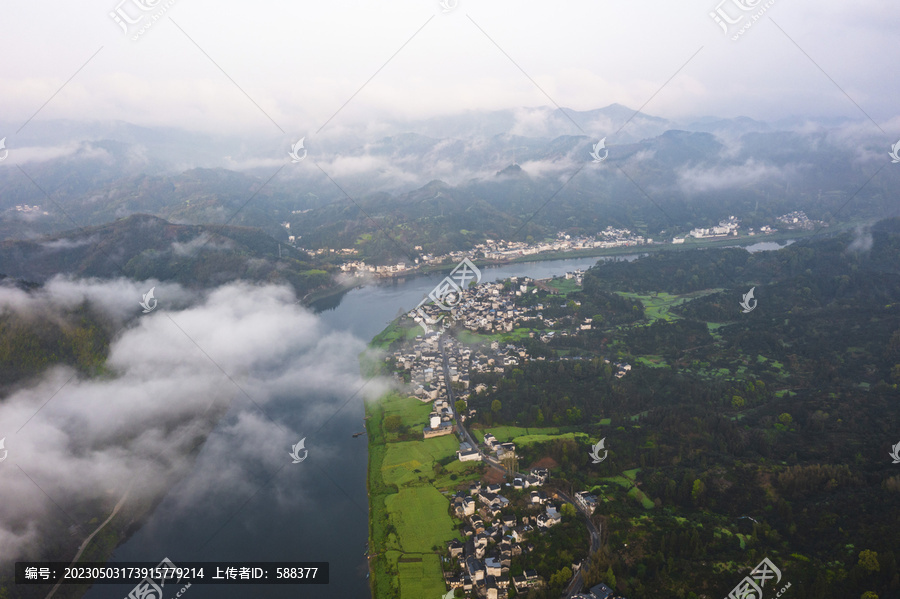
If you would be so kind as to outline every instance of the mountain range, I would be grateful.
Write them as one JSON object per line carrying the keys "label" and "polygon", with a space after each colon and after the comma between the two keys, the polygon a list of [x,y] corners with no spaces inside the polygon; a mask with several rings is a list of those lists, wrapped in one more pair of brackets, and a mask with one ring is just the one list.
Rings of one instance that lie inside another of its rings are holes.
{"label": "mountain range", "polygon": [[[891,141],[857,121],[796,119],[767,123],[743,117],[706,117],[677,123],[618,105],[587,111],[545,107],[463,113],[443,118],[373,124],[364,139],[340,133],[304,137],[308,158],[293,164],[287,154],[296,138],[247,139],[118,123],[43,122],[30,125],[0,167],[0,239],[23,239],[112,221],[137,213],[152,214],[179,224],[217,225],[225,223],[259,228],[284,243],[293,235],[299,248],[352,247],[373,262],[408,257],[417,244],[427,252],[463,250],[490,237],[522,241],[550,237],[559,231],[590,235],[608,226],[627,227],[651,237],[668,238],[736,214],[748,226],[771,224],[776,216],[798,209],[830,224],[895,216],[899,207],[895,194],[900,178],[887,156]],[[591,161],[589,151],[602,138],[610,155],[600,164]]]}

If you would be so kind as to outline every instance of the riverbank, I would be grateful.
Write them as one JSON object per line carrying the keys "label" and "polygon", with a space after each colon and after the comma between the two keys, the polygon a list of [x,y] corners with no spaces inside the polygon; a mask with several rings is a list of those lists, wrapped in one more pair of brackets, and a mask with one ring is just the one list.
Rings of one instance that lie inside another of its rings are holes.
{"label": "riverbank", "polygon": [[[780,243],[812,236],[814,232],[792,230],[766,235],[728,237],[701,239],[687,238],[684,244],[661,243],[580,250],[548,252],[523,256],[508,260],[473,260],[474,264],[480,267],[500,267],[516,264],[590,258],[599,258],[652,253],[663,251],[680,251],[696,249],[750,246],[761,243]],[[413,270],[360,277],[352,277],[348,280],[309,294],[302,299],[302,303],[309,305],[337,298],[353,289],[364,286],[374,281],[393,281],[426,276],[436,273],[443,273],[454,266],[454,263],[448,262],[437,265],[423,266]]]}
{"label": "riverbank", "polygon": [[[371,594],[374,599],[440,597],[446,593],[440,556],[446,542],[459,537],[458,528],[461,523],[450,516],[448,494],[451,486],[481,477],[482,467],[456,461],[457,439],[455,434],[423,440],[421,430],[432,408],[431,403],[423,403],[412,397],[391,393],[366,406],[369,458],[367,484],[369,495],[369,565]],[[391,416],[399,417],[400,426],[396,432],[384,430],[385,419]]]}
{"label": "riverbank", "polygon": [[[481,462],[460,462],[457,458],[459,440],[455,434],[425,439],[422,433],[433,407],[431,401],[422,401],[405,393],[393,391],[365,405],[368,451],[367,487],[369,499],[369,585],[373,599],[439,597],[446,594],[441,557],[446,555],[446,544],[453,539],[463,540],[459,531],[462,522],[451,515],[450,498],[460,486],[482,478],[485,469]],[[370,346],[384,349],[394,341],[420,333],[418,327],[404,327],[393,321],[374,338]],[[366,369],[371,376],[374,369]]]}
{"label": "riverbank", "polygon": [[786,231],[768,235],[728,237],[701,239],[687,238],[684,244],[658,243],[610,248],[594,248],[586,250],[576,250],[564,252],[549,252],[535,255],[519,257],[505,263],[514,263],[581,258],[615,256],[650,253],[669,250],[676,251],[705,248],[738,247],[750,246],[760,243],[771,242],[776,243],[799,239],[813,235],[811,231]]}
{"label": "riverbank", "polygon": [[[181,480],[182,476],[172,478],[153,495],[143,496],[126,491],[118,498],[108,497],[104,502],[109,504],[109,513],[93,513],[88,521],[78,522],[78,527],[72,535],[86,535],[73,556],[67,556],[59,560],[73,566],[86,563],[109,563],[116,551],[147,523],[168,494]],[[209,420],[198,426],[197,437],[190,447],[186,447],[182,457],[194,464],[208,437],[226,413],[226,409],[218,409],[209,414]],[[82,585],[65,584],[54,587],[45,597],[56,599],[80,599],[93,589],[93,585],[88,584]],[[132,481],[132,485],[141,481],[137,478]],[[0,597],[4,596],[0,584]]]}

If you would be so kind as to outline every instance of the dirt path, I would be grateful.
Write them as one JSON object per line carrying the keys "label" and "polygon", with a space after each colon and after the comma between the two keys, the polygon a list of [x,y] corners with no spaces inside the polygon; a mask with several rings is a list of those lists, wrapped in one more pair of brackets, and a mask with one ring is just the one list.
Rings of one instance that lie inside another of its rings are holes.
{"label": "dirt path", "polygon": [[[116,505],[114,509],[107,519],[103,522],[84,540],[75,556],[70,564],[70,567],[77,563],[78,560],[86,548],[96,535],[117,515],[127,498],[130,492],[130,486],[129,488]],[[62,582],[60,581],[53,587],[45,599],[50,599],[54,594]]]}

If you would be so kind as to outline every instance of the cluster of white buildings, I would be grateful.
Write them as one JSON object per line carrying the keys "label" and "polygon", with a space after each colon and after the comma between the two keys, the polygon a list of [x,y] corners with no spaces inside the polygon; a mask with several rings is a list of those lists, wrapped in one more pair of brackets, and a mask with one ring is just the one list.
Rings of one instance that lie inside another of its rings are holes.
{"label": "cluster of white buildings", "polygon": [[15,211],[18,212],[30,214],[37,214],[48,215],[49,213],[41,208],[41,206],[35,205],[15,205]]}
{"label": "cluster of white buildings", "polygon": [[[450,589],[461,588],[467,591],[475,591],[479,596],[495,599],[507,597],[513,585],[519,593],[543,585],[543,581],[535,571],[527,570],[520,576],[510,577],[511,562],[513,557],[533,551],[535,546],[527,540],[527,535],[539,529],[543,522],[552,522],[551,526],[561,519],[559,511],[541,490],[533,490],[526,498],[528,515],[521,517],[521,523],[511,509],[510,500],[500,494],[501,485],[472,482],[467,491],[459,490],[451,500],[451,509],[456,517],[463,520],[462,532],[464,540],[453,540],[448,543],[450,559],[456,560],[461,574],[445,574],[445,581]],[[549,479],[549,471],[535,468],[526,477],[534,482],[532,486],[540,486]]]}
{"label": "cluster of white buildings", "polygon": [[583,286],[583,279],[585,271],[582,269],[576,269],[575,271],[567,272],[565,274],[565,280],[574,280],[577,286]]}
{"label": "cluster of white buildings", "polygon": [[515,297],[538,292],[531,279],[526,277],[521,279],[515,277],[509,280],[514,284],[511,292],[505,292],[503,283],[485,283],[462,291],[459,301],[448,312],[431,301],[420,307],[421,312],[411,311],[407,316],[420,324],[446,319],[453,321],[460,321],[464,327],[470,330],[492,332],[504,331],[508,332],[513,331],[518,321],[542,317],[538,312],[544,308],[540,305],[535,308],[521,307],[516,304]]}
{"label": "cluster of white buildings", "polygon": [[[449,263],[455,263],[467,258],[474,260],[508,261],[517,258],[551,252],[564,252],[599,248],[603,249],[619,247],[638,246],[653,243],[653,239],[637,235],[628,229],[608,228],[592,237],[572,236],[559,231],[556,241],[533,243],[488,239],[482,244],[478,244],[470,251],[456,251],[439,255],[425,254],[411,263],[401,262],[391,265],[376,266],[367,264],[362,260],[351,260],[343,263],[340,268],[344,272],[354,274],[361,277],[368,273],[378,276],[394,276],[412,273],[424,266],[433,266]],[[351,248],[335,249],[322,248],[314,250],[297,248],[314,255],[334,254],[347,255],[357,255],[357,250]],[[289,243],[295,243],[301,236],[289,236]],[[422,251],[422,246],[415,246],[415,250]],[[289,223],[281,224],[289,229]]]}
{"label": "cluster of white buildings", "polygon": [[796,229],[807,230],[815,228],[818,225],[827,226],[827,224],[822,221],[815,221],[808,218],[804,211],[793,211],[793,212],[777,217],[776,221],[791,230]]}
{"label": "cluster of white buildings", "polygon": [[[310,254],[315,255],[335,254],[340,255],[355,255],[359,252],[356,249],[350,248],[333,249],[327,248],[322,248],[314,250],[307,250],[303,248],[297,248]],[[293,242],[300,237],[289,236],[289,242]],[[364,261],[354,261],[358,264],[365,265]],[[351,264],[355,262],[343,263],[346,264]],[[402,268],[406,268],[404,264]],[[343,265],[342,266],[342,270],[344,270]]]}
{"label": "cluster of white buildings", "polygon": [[[439,412],[439,402],[448,402],[442,357],[439,346],[440,336],[436,333],[430,333],[419,337],[410,345],[406,345],[396,350],[386,360],[393,358],[398,369],[408,371],[409,379],[412,386],[412,394],[422,402],[435,401],[435,411]],[[445,340],[445,347],[450,355],[448,359],[450,382],[459,384],[464,390],[469,387],[469,369],[472,351],[448,336]],[[457,395],[461,399],[467,399],[467,392],[463,391]],[[453,406],[447,406],[452,412]]]}
{"label": "cluster of white buildings", "polygon": [[[407,374],[412,388],[412,394],[422,401],[447,402],[446,384],[456,384],[458,399],[468,400],[471,374],[504,373],[507,368],[518,366],[533,358],[522,344],[501,344],[495,340],[488,346],[468,347],[449,335],[442,336],[444,322],[457,321],[467,329],[482,332],[512,331],[518,326],[528,326],[536,323],[546,327],[555,326],[557,321],[543,317],[543,304],[526,307],[517,305],[516,298],[537,290],[533,280],[512,278],[511,287],[506,291],[503,283],[484,283],[463,291],[459,302],[451,311],[445,311],[431,303],[425,304],[418,310],[405,315],[418,325],[430,323],[432,330],[419,336],[415,340],[396,349],[385,360],[393,359],[398,370],[397,376],[404,379]],[[547,344],[556,336],[572,336],[591,329],[591,319],[575,323],[575,330],[545,331],[539,338]],[[621,378],[632,369],[630,364],[614,363],[617,378]],[[445,375],[440,345],[442,338],[448,359],[449,381],[445,380]],[[572,278],[584,276],[582,271],[575,271]],[[466,459],[477,459],[466,452]],[[474,390],[479,392],[487,388],[480,386]],[[435,412],[441,412],[436,403]],[[452,414],[453,406],[447,406]],[[536,360],[545,360],[542,355]],[[463,421],[468,414],[462,414]]]}
{"label": "cluster of white buildings", "polygon": [[[395,276],[412,273],[423,267],[459,262],[465,257],[473,260],[508,261],[513,259],[545,253],[637,246],[653,244],[653,239],[636,234],[629,229],[609,226],[594,236],[574,236],[558,231],[556,241],[533,243],[487,239],[484,243],[475,245],[471,251],[456,251],[439,255],[425,254],[411,263],[401,262],[391,265],[370,265],[362,260],[352,260],[341,263],[341,271],[361,277],[370,274],[377,276]],[[737,236],[740,228],[740,219],[732,215],[710,228],[696,228],[690,231],[687,236],[673,238],[671,244],[683,244],[688,236],[701,239]],[[795,211],[775,219],[780,223],[786,225],[788,229],[810,229],[823,222],[809,220],[803,211]],[[335,254],[349,256],[357,255],[358,251],[353,248],[332,249],[324,248],[313,250],[298,248],[313,255]],[[759,234],[770,234],[778,231],[767,225],[759,228]],[[288,242],[295,244],[301,237],[291,235]],[[16,206],[17,211],[31,211],[28,206]],[[283,226],[290,230],[290,223],[284,222]],[[747,234],[756,235],[752,227]],[[415,250],[422,251],[422,246],[415,246]],[[40,207],[34,206],[36,212]]]}
{"label": "cluster of white buildings", "polygon": [[[695,228],[688,234],[696,239],[706,238],[711,238],[731,236],[737,236],[740,223],[739,219],[734,216],[731,216],[719,222],[719,225],[711,228]],[[672,243],[678,243],[674,239]]]}
{"label": "cluster of white buildings", "polygon": [[[534,570],[525,570],[521,576],[509,576],[512,558],[535,550],[535,545],[529,541],[529,536],[553,527],[562,521],[561,505],[536,488],[515,501],[516,513],[513,513],[513,503],[501,494],[501,485],[472,482],[467,489],[458,491],[451,500],[451,509],[455,517],[463,521],[462,532],[463,539],[450,541],[448,547],[451,560],[456,560],[460,574],[445,573],[445,581],[450,589],[460,588],[490,599],[506,598],[513,586],[519,594],[544,585],[545,581]],[[512,486],[520,489],[524,486],[539,487],[549,481],[549,470],[536,467],[527,474],[519,474]],[[596,507],[597,498],[587,492],[576,493],[575,502],[591,515]],[[612,599],[612,591],[604,585],[599,585],[580,597],[587,599]],[[577,572],[582,564],[574,563],[571,568]],[[608,589],[609,594],[601,594]]]}
{"label": "cluster of white buildings", "polygon": [[455,431],[454,417],[454,413],[447,400],[442,398],[434,400],[433,405],[433,410],[429,416],[429,424],[423,428],[423,437],[426,438],[451,434]]}
{"label": "cluster of white buildings", "polygon": [[488,260],[510,260],[515,258],[549,252],[572,251],[599,248],[606,248],[635,246],[653,243],[653,239],[645,239],[642,235],[637,235],[628,229],[620,229],[609,227],[594,236],[572,236],[563,232],[558,232],[556,241],[531,244],[501,240],[495,240],[487,239],[484,244],[475,245],[475,257],[481,256]]}

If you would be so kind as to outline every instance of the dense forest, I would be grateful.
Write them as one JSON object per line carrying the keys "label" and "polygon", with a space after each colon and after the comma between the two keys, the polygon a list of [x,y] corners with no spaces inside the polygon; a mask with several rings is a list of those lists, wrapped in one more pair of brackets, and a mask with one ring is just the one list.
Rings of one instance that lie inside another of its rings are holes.
{"label": "dense forest", "polygon": [[[900,223],[895,219],[872,226],[867,243],[859,243],[861,233],[816,237],[776,251],[752,254],[734,249],[657,254],[631,262],[600,263],[585,275],[583,287],[561,302],[542,292],[534,299],[557,306],[561,323],[592,322],[592,329],[554,337],[547,344],[531,338],[524,343],[534,359],[501,373],[474,374],[471,382],[488,386],[469,400],[483,426],[557,427],[560,432],[588,433],[519,447],[522,464],[552,457],[554,482],[566,490],[590,489],[604,500],[594,517],[602,523],[605,546],[586,573],[587,582],[606,582],[631,599],[660,596],[686,598],[725,596],[764,556],[778,564],[797,599],[829,597],[900,597],[898,560],[900,469],[887,454],[900,439]],[[601,466],[592,465],[588,445],[603,437],[610,456]],[[753,286],[758,307],[744,314],[738,303]],[[615,362],[632,364],[633,370],[617,379]],[[610,293],[637,304],[632,307],[609,301]],[[671,300],[660,310],[660,298]]]}
{"label": "dense forest", "polygon": [[[38,312],[0,311],[0,393],[5,393],[16,383],[39,374],[49,367],[59,364],[71,366],[85,376],[95,376],[103,372],[113,331],[110,323],[85,302],[61,312],[47,314]],[[33,285],[18,284],[19,288],[26,291],[34,289]],[[4,278],[0,275],[0,284],[4,284]]]}
{"label": "dense forest", "polygon": [[302,296],[331,284],[333,267],[273,238],[257,229],[229,226],[179,225],[153,216],[138,214],[99,226],[89,227],[32,240],[0,242],[0,274],[16,279],[41,283],[59,273],[79,277],[113,278],[122,276],[137,280],[155,279],[176,282],[186,287],[208,287],[238,280],[289,284]]}

